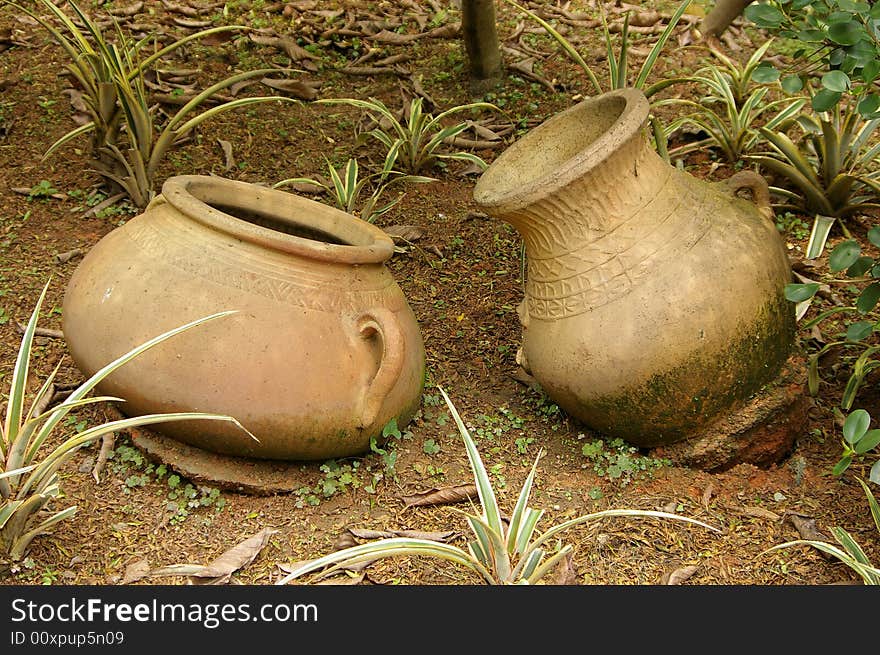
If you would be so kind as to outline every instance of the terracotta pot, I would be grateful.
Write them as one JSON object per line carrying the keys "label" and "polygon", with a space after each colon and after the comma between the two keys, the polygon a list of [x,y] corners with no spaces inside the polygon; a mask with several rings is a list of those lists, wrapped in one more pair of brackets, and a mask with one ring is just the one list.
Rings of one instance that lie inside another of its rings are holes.
{"label": "terracotta pot", "polygon": [[255,185],[206,176],[179,176],[166,180],[160,196],[141,214],[103,238],[85,257],[69,282],[63,305],[63,331],[75,363],[87,375],[147,339],[194,319],[227,309],[239,311],[176,336],[132,360],[108,378],[98,390],[127,400],[119,408],[128,415],[175,411],[219,412],[234,416],[260,439],[258,444],[239,429],[219,422],[196,421],[155,426],[157,431],[200,448],[229,455],[288,460],[332,458],[362,453],[392,417],[405,426],[420,404],[425,368],[422,338],[413,313],[384,263],[393,255],[393,241],[379,228],[348,214],[296,195]]}
{"label": "terracotta pot", "polygon": [[[755,173],[742,172],[719,184],[703,181],[669,164],[656,154],[645,131],[649,105],[641,91],[630,89],[603,94],[583,102],[546,121],[504,151],[479,179],[474,192],[475,201],[488,213],[512,224],[525,240],[528,278],[520,315],[524,333],[519,359],[562,409],[587,425],[644,447],[682,440],[772,381],[788,357],[794,343],[795,315],[782,290],[792,276],[783,243],[773,222],[766,182]],[[739,197],[748,190],[753,201]]]}

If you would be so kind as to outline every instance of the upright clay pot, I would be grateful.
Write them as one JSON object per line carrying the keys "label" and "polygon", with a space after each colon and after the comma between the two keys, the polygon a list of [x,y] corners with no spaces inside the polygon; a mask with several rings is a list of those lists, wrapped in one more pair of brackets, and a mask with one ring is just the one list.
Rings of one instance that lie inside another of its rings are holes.
{"label": "upright clay pot", "polygon": [[119,409],[130,416],[153,412],[198,411],[223,413],[235,417],[259,439],[259,443],[228,423],[209,421],[157,424],[153,429],[177,440],[220,454],[282,460],[311,460],[353,455],[364,451],[392,417],[404,426],[419,406],[424,378],[424,347],[415,316],[385,264],[393,252],[393,242],[382,230],[353,216],[299,196],[246,183],[205,176],[177,176],[164,182],[161,195],[140,215],[108,234],[87,254],[71,278],[63,303],[63,331],[74,361],[88,375],[142,342],[194,319],[225,310],[238,311],[168,339],[124,365],[99,385],[100,392],[124,398]]}
{"label": "upright clay pot", "polygon": [[475,201],[489,214],[513,225],[524,240],[528,270],[525,298],[519,309],[523,332],[519,361],[567,413],[593,428],[643,447],[681,441],[754,394],[777,375],[794,346],[795,314],[782,293],[792,274],[782,240],[773,222],[766,181],[753,172],[741,172],[722,182],[708,183],[672,166],[655,153],[645,130],[650,105],[640,90],[624,89],[593,97],[549,119],[506,149],[480,177],[474,191]]}

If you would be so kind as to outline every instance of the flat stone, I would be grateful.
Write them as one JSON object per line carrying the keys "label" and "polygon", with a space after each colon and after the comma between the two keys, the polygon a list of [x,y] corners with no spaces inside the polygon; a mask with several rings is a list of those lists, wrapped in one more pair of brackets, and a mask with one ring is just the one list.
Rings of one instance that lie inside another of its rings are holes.
{"label": "flat stone", "polygon": [[177,473],[193,482],[253,495],[267,495],[292,492],[306,484],[301,463],[234,457],[209,452],[142,428],[130,428],[129,432],[132,443],[149,457],[166,465]]}
{"label": "flat stone", "polygon": [[741,406],[722,417],[707,428],[685,440],[651,449],[651,457],[670,459],[674,464],[711,472],[724,471],[738,464],[750,464],[763,468],[776,464],[789,455],[798,436],[803,433],[812,401],[807,390],[807,362],[802,356],[791,356],[775,380],[764,387]]}

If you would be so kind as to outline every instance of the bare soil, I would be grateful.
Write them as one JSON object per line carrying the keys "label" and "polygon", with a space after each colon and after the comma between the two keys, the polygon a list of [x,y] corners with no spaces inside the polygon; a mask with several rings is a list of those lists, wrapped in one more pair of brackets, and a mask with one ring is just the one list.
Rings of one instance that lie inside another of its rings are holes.
{"label": "bare soil", "polygon": [[[438,182],[408,186],[405,198],[376,224],[418,226],[424,235],[402,246],[389,265],[421,323],[430,375],[421,414],[385,447],[397,457],[392,469],[379,452],[333,462],[306,462],[296,467],[297,492],[264,496],[195,489],[202,503],[183,512],[168,483],[122,433],[98,483],[91,474],[100,445],[84,448],[62,472],[58,506],[78,505],[77,515],[34,541],[26,559],[0,577],[4,584],[118,585],[133,568],[207,562],[267,526],[276,530],[254,561],[234,574],[237,582],[269,585],[285,574],[281,568],[359,541],[351,530],[446,532],[448,542],[464,546],[469,531],[461,513],[468,503],[407,507],[403,497],[472,482],[463,445],[435,386],[442,385],[472,428],[504,509],[510,510],[539,448],[547,452],[539,464],[533,505],[547,510],[542,526],[603,508],[666,509],[718,526],[720,533],[667,521],[607,519],[572,530],[565,539],[575,547],[572,563],[553,580],[567,584],[651,585],[691,566],[685,585],[818,585],[860,582],[851,570],[805,547],[763,554],[771,546],[800,537],[791,517],[809,520],[829,540],[831,526],[846,527],[874,561],[880,560],[880,544],[856,476],[866,477],[868,462],[857,462],[841,477],[830,472],[840,453],[840,430],[833,413],[849,369],[823,367],[820,395],[812,400],[809,423],[786,458],[766,468],[745,464],[717,474],[659,462],[649,451],[630,453],[633,464],[609,472],[581,450],[600,436],[566,418],[547,397],[522,381],[515,357],[520,330],[515,309],[523,294],[521,242],[514,229],[479,212],[471,197],[476,174],[459,162],[432,171]],[[85,138],[43,160],[48,145],[75,126],[63,51],[33,22],[7,8],[0,12],[0,90],[0,383],[6,392],[20,339],[18,324],[26,322],[44,284],[51,282],[40,325],[59,331],[64,288],[81,257],[57,258],[76,249],[82,253],[137,212],[120,201],[96,216],[89,211],[100,181],[88,168]],[[300,39],[317,58],[295,61],[293,79],[319,82],[319,97],[379,97],[396,109],[420,87],[439,110],[472,100],[456,10],[434,2],[244,2],[219,3],[191,2],[201,19],[271,30]],[[383,154],[372,146],[356,148],[354,131],[363,115],[356,109],[260,104],[209,121],[165,160],[160,179],[177,174],[211,174],[267,185],[288,177],[324,175],[326,158],[338,166],[351,156],[379,162]],[[512,139],[590,92],[586,80],[542,34],[518,35],[521,19],[507,7],[499,7],[499,33],[506,46],[536,50],[532,77],[509,67],[518,58],[506,51],[507,74],[491,99],[505,110],[492,126],[513,125],[496,146],[475,151],[490,162]],[[201,88],[236,69],[292,63],[284,51],[238,36],[180,50],[166,68],[199,69],[193,80]],[[435,560],[400,558],[381,561],[332,581],[359,584],[468,585],[481,582],[464,570]],[[95,17],[129,6],[137,10],[121,19],[124,28],[180,37],[189,18],[159,1],[82,3]],[[81,381],[61,338],[40,337],[34,352],[34,389],[60,360],[60,382]],[[449,24],[449,34],[396,43],[331,31],[344,26],[345,17],[388,21],[390,32],[412,34]],[[708,59],[703,46],[678,42],[658,64],[657,76],[695,69]],[[342,71],[373,47],[378,57],[406,56],[387,73],[364,75]],[[733,171],[707,151],[682,162],[693,175],[723,180]],[[601,71],[605,63],[598,32],[571,22],[570,33]],[[802,260],[808,234],[795,226],[784,234],[793,263]],[[111,410],[98,407],[81,413],[56,439],[83,425],[107,421]],[[747,57],[755,46],[746,30],[736,30],[735,57]],[[186,584],[186,577],[136,579],[135,584]],[[637,35],[636,60],[656,37]],[[863,234],[870,217],[854,217],[849,228]],[[618,452],[610,439],[597,452]],[[550,12],[554,3],[527,3]],[[230,161],[218,140],[231,144]]]}

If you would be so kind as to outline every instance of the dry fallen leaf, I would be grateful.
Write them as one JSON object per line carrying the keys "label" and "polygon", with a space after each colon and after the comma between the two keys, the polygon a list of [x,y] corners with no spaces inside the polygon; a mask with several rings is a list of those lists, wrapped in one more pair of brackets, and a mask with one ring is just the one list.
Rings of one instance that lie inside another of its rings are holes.
{"label": "dry fallen leaf", "polygon": [[162,0],[162,3],[167,10],[175,13],[179,13],[191,17],[195,17],[199,15],[198,9],[185,5],[181,5],[176,3],[168,2],[166,0]]}
{"label": "dry fallen leaf", "polygon": [[454,536],[455,532],[453,531],[437,531],[429,532],[413,530],[396,530],[392,532],[398,537],[429,540],[432,541],[445,542]]}
{"label": "dry fallen leaf", "polygon": [[272,88],[283,92],[299,99],[308,101],[316,99],[318,95],[317,89],[321,84],[313,82],[283,79],[261,78],[261,83]]}
{"label": "dry fallen leaf", "polygon": [[679,585],[690,578],[698,570],[698,566],[691,565],[691,566],[682,567],[666,573],[665,572],[661,579],[661,584],[666,585]]}
{"label": "dry fallen leaf", "polygon": [[491,141],[501,140],[501,136],[494,131],[482,124],[471,120],[466,120],[465,122],[468,126],[469,129],[473,130],[475,134],[479,139]]}
{"label": "dry fallen leaf", "polygon": [[233,154],[232,144],[228,141],[221,139],[217,139],[217,141],[224,153],[224,170],[228,172],[234,169],[235,165],[235,162]]}
{"label": "dry fallen leaf", "polygon": [[371,39],[382,43],[395,44],[405,44],[422,38],[423,34],[402,34],[382,29],[382,30],[371,36]]}
{"label": "dry fallen leaf", "polygon": [[278,533],[277,529],[265,528],[254,535],[226,551],[206,566],[201,577],[218,577],[230,574],[251,563],[265,546],[272,535]]}
{"label": "dry fallen leaf", "polygon": [[401,497],[406,507],[448,504],[459,502],[479,497],[476,485],[470,484],[466,484],[449,487],[431,489],[426,491]]}
{"label": "dry fallen leaf", "polygon": [[[818,530],[815,519],[795,514],[788,515],[790,520],[802,539],[813,541],[829,541],[828,537]],[[833,556],[823,551],[819,551],[822,556],[826,559],[831,560]]]}
{"label": "dry fallen leaf", "polygon": [[553,584],[558,585],[578,585],[578,575],[573,560],[573,553],[569,552],[563,560],[559,563]]}
{"label": "dry fallen leaf", "polygon": [[314,195],[323,193],[326,189],[317,184],[305,182],[291,182],[283,186],[282,190],[294,193],[309,195]]}
{"label": "dry fallen leaf", "polygon": [[111,8],[107,11],[112,15],[118,17],[122,17],[133,16],[143,10],[144,6],[144,1],[139,1],[129,5],[116,8]]}
{"label": "dry fallen leaf", "polygon": [[360,584],[364,579],[366,575],[365,571],[355,572],[349,572],[341,569],[340,575],[335,575],[323,580],[318,581],[316,585],[333,586],[352,586]]}
{"label": "dry fallen leaf", "polygon": [[259,532],[229,549],[207,565],[189,564],[181,564],[162,567],[149,572],[149,577],[156,577],[172,575],[185,575],[191,577],[190,584],[224,584],[228,582],[232,574],[251,563],[268,542],[269,538],[279,530],[271,528],[264,528]]}
{"label": "dry fallen leaf", "polygon": [[353,528],[349,528],[347,532],[360,539],[368,540],[401,537],[442,542],[448,541],[455,533],[454,531],[427,532],[412,530],[377,530]]}
{"label": "dry fallen leaf", "polygon": [[708,508],[709,504],[714,493],[714,484],[710,481],[707,485],[702,495],[701,501],[704,507]]}
{"label": "dry fallen leaf", "polygon": [[148,561],[144,559],[140,559],[127,565],[123,576],[119,584],[127,585],[140,580],[148,574],[150,570],[150,566]]}
{"label": "dry fallen leaf", "polygon": [[396,243],[411,243],[417,241],[425,236],[426,230],[418,226],[410,225],[394,225],[382,228]]}
{"label": "dry fallen leaf", "polygon": [[760,507],[752,506],[747,506],[740,509],[740,513],[750,517],[767,519],[772,520],[779,520],[780,516],[773,512]]}
{"label": "dry fallen leaf", "polygon": [[635,13],[630,15],[630,19],[629,22],[630,26],[645,27],[649,27],[654,25],[659,22],[662,18],[661,14],[654,10],[649,10]]}
{"label": "dry fallen leaf", "polygon": [[237,82],[229,87],[229,93],[234,97],[244,88],[257,83],[257,80],[253,79],[248,79]]}
{"label": "dry fallen leaf", "polygon": [[[349,528],[346,533],[347,534],[362,539],[370,540],[375,539],[390,538],[394,536],[393,532],[388,531],[354,528]],[[356,541],[349,545],[356,545]]]}
{"label": "dry fallen leaf", "polygon": [[187,19],[174,17],[171,21],[177,25],[189,29],[200,29],[212,26],[212,21],[208,20]]}
{"label": "dry fallen leaf", "polygon": [[74,110],[79,113],[86,114],[88,110],[87,106],[83,99],[83,93],[77,89],[69,88],[63,90],[62,93],[68,95],[70,99],[70,103]]}
{"label": "dry fallen leaf", "polygon": [[338,551],[358,545],[355,535],[349,530],[343,533],[334,541],[333,548],[334,551]]}

